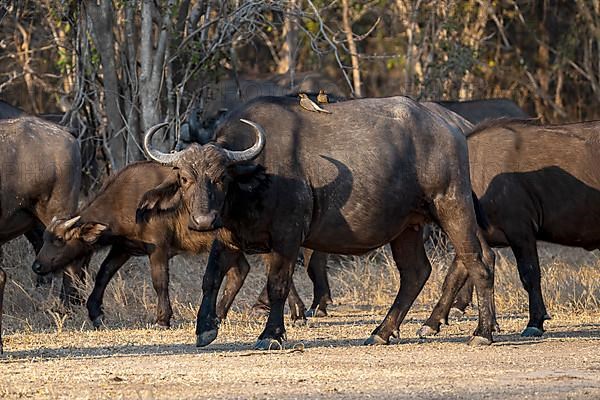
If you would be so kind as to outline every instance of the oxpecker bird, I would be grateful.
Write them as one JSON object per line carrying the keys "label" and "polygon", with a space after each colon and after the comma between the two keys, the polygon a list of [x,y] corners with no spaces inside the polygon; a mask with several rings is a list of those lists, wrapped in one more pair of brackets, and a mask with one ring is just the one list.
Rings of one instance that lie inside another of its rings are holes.
{"label": "oxpecker bird", "polygon": [[299,94],[300,101],[300,105],[303,109],[314,112],[319,112],[324,113],[331,114],[331,111],[326,110],[322,108],[311,100],[306,94],[302,93]]}
{"label": "oxpecker bird", "polygon": [[329,101],[327,94],[321,89],[318,94],[317,99],[318,103],[322,104],[326,104],[330,102]]}

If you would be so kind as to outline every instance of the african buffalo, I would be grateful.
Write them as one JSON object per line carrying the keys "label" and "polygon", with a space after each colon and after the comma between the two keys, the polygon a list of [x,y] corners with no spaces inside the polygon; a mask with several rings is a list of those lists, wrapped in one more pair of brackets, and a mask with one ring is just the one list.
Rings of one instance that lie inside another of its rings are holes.
{"label": "african buffalo", "polygon": [[[22,234],[30,235],[31,231],[49,224],[53,216],[68,216],[77,208],[80,185],[80,173],[81,163],[78,143],[71,135],[59,126],[35,117],[21,117],[16,119],[0,120],[0,141],[4,149],[0,154],[0,245]],[[80,265],[70,264],[68,268],[68,274],[64,274],[63,289],[63,299],[74,295],[71,283],[72,275],[80,275]],[[6,280],[6,273],[0,267],[0,332],[1,324],[2,301]]]}
{"label": "african buffalo", "polygon": [[[94,288],[87,302],[88,314],[95,327],[100,327],[103,317],[102,302],[105,289],[112,277],[131,256],[149,256],[152,282],[158,298],[157,313],[157,325],[166,327],[170,326],[172,311],[168,290],[169,280],[169,259],[180,253],[197,253],[208,251],[212,242],[219,232],[199,232],[188,229],[187,224],[189,214],[185,207],[180,207],[177,212],[167,212],[178,207],[177,202],[155,204],[165,213],[148,221],[136,221],[136,208],[144,194],[164,182],[168,182],[172,169],[154,162],[145,161],[129,165],[110,178],[97,195],[71,217],[53,220],[46,229],[43,246],[36,259],[37,273],[47,273],[61,268],[75,260],[89,256],[102,247],[112,246],[97,274]],[[249,265],[241,252],[235,261],[236,268],[230,270],[224,295],[219,305],[219,317],[224,318],[249,270]],[[290,307],[293,319],[303,318],[304,307],[294,289],[290,295]]]}
{"label": "african buffalo", "polygon": [[[217,337],[219,319],[216,314],[216,297],[231,258],[247,247],[258,243],[267,247],[268,293],[271,309],[265,328],[255,347],[263,349],[279,346],[284,339],[283,306],[290,286],[293,268],[300,246],[331,253],[361,254],[389,243],[401,277],[399,292],[386,317],[367,340],[365,344],[384,344],[393,335],[429,276],[431,268],[424,249],[422,228],[430,220],[440,224],[456,248],[456,256],[451,274],[466,278],[465,271],[469,271],[476,284],[479,302],[479,323],[470,344],[491,344],[495,317],[493,302],[493,273],[484,254],[490,251],[479,237],[469,177],[467,146],[463,134],[425,107],[406,97],[356,100],[328,105],[329,114],[313,113],[302,110],[296,99],[267,97],[253,100],[230,116],[217,131],[215,142],[203,146],[195,144],[178,153],[166,154],[149,147],[145,148],[152,159],[175,167],[170,178],[144,196],[137,210],[143,215],[165,212],[157,204],[181,201],[190,211],[189,227],[206,232],[221,227],[231,232],[227,240],[215,240],[203,282],[203,297],[196,328],[198,346],[207,345]],[[464,282],[459,279],[448,290],[453,297]],[[150,129],[146,137],[148,143],[162,124]],[[248,125],[255,131],[257,139],[253,140]]]}
{"label": "african buffalo", "polygon": [[[471,165],[471,179],[474,191],[480,198],[481,205],[489,221],[489,227],[483,235],[492,247],[510,247],[516,258],[520,277],[529,297],[529,321],[522,336],[542,336],[544,321],[549,318],[542,296],[540,270],[536,244],[537,240],[592,250],[600,248],[600,173],[598,161],[600,156],[600,121],[558,125],[537,125],[527,121],[498,120],[478,126],[467,136]],[[437,306],[421,331],[423,335],[439,332],[440,321],[446,321],[452,302],[443,302]],[[472,294],[472,285],[467,281],[460,293],[456,305],[463,310],[470,302]]]}

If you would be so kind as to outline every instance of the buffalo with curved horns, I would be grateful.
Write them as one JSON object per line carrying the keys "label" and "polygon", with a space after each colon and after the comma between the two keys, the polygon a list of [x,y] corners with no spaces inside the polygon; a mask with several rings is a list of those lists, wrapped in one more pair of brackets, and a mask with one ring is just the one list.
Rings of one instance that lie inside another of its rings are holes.
{"label": "buffalo with curved horns", "polygon": [[[183,151],[171,154],[162,153],[149,146],[156,127],[146,134],[146,151],[153,160],[173,166],[173,180],[147,193],[139,204],[138,212],[149,217],[169,210],[160,204],[180,204],[190,210],[189,228],[201,231],[223,228],[231,231],[230,241],[216,240],[213,244],[203,283],[203,299],[199,311],[196,330],[198,347],[206,345],[216,339],[219,321],[216,315],[216,298],[225,273],[232,267],[231,260],[246,248],[264,247],[268,274],[267,292],[272,311],[255,347],[263,349],[280,346],[285,337],[283,306],[290,287],[293,268],[300,246],[331,253],[361,254],[389,243],[401,277],[399,292],[386,317],[367,340],[366,344],[388,343],[428,278],[431,268],[424,250],[422,230],[425,223],[435,221],[443,228],[456,249],[453,272],[460,277],[449,290],[450,295],[456,295],[468,271],[477,288],[479,303],[479,323],[469,343],[491,344],[495,320],[493,300],[493,272],[489,265],[489,248],[479,237],[470,181],[466,140],[460,131],[417,102],[405,97],[365,99],[328,105],[331,115],[304,112],[295,99],[265,97],[252,101],[229,117],[216,133],[216,141],[203,146],[195,144]],[[254,141],[248,127],[254,131]]]}

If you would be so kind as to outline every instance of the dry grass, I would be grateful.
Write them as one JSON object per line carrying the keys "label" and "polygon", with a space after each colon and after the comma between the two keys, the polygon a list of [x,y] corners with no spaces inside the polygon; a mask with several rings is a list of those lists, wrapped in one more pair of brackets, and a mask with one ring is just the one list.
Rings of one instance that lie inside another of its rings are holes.
{"label": "dry grass", "polygon": [[[4,334],[36,332],[77,331],[91,329],[84,307],[74,307],[66,316],[58,297],[61,281],[56,276],[49,287],[35,288],[35,276],[28,268],[33,260],[32,251],[24,239],[18,239],[4,246],[5,259],[2,264],[9,276],[5,297],[4,316]],[[540,244],[540,254],[542,262],[544,295],[550,313],[598,312],[600,297],[600,260],[597,252],[591,253],[580,250]],[[363,257],[338,257],[329,264],[334,303],[358,310],[380,312],[391,304],[399,284],[399,276],[388,249],[383,249]],[[105,323],[112,328],[144,328],[153,325],[156,309],[156,297],[150,280],[146,257],[130,260],[115,277],[107,289],[104,307],[106,315]],[[201,279],[206,260],[205,256],[179,256],[172,260],[170,291],[174,312],[174,324],[179,326],[193,324],[201,294]],[[496,270],[496,302],[499,314],[521,314],[527,311],[527,299],[518,277],[513,258],[509,250],[498,251]],[[438,298],[444,276],[451,258],[443,252],[433,249],[430,253],[434,270],[430,279],[413,308],[419,311],[429,311]],[[258,324],[247,312],[264,284],[265,276],[258,258],[251,258],[250,262],[254,267],[232,309],[250,324]],[[307,275],[299,270],[295,275],[295,281],[305,302],[310,303],[312,291]],[[93,258],[90,269],[92,276],[106,253],[102,251]],[[86,294],[91,291],[92,279],[88,279],[82,288]]]}

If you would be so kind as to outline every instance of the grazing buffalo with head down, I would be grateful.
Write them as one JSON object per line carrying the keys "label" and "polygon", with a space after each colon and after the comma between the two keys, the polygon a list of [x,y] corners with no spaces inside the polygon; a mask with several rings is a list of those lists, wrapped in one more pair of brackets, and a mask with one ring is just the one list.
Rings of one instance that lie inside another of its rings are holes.
{"label": "grazing buffalo with head down", "polygon": [[[466,269],[475,277],[480,307],[479,324],[470,343],[491,343],[494,320],[493,273],[482,259],[482,243],[479,239],[469,179],[466,141],[461,133],[423,106],[405,97],[365,99],[328,105],[329,115],[304,111],[295,99],[277,98],[258,98],[230,116],[217,132],[216,142],[202,146],[195,144],[180,153],[164,154],[147,146],[148,154],[157,161],[174,166],[172,178],[144,196],[138,210],[142,215],[165,211],[159,204],[183,204],[190,209],[190,227],[200,231],[222,228],[231,231],[230,241],[215,241],[204,278],[202,303],[197,324],[197,345],[204,346],[217,336],[216,297],[231,256],[247,247],[264,247],[268,269],[268,294],[272,310],[257,346],[265,349],[284,340],[283,305],[289,289],[295,261],[301,245],[324,252],[361,254],[389,243],[401,275],[401,284],[397,297],[384,321],[374,331],[366,344],[381,344],[389,341],[428,278],[431,268],[424,251],[422,227],[429,220],[439,222],[456,248],[455,270],[461,276]],[[454,296],[463,282],[459,282],[448,291]],[[147,133],[146,144],[156,131],[156,127]]]}
{"label": "grazing buffalo with head down", "polygon": [[[168,292],[169,278],[169,258],[181,253],[197,253],[208,251],[213,240],[220,232],[199,232],[187,229],[189,214],[186,208],[173,203],[170,207],[177,208],[177,212],[166,212],[148,221],[135,221],[136,207],[144,194],[167,180],[171,175],[172,168],[153,162],[140,162],[129,165],[112,177],[89,203],[71,217],[54,220],[46,229],[43,246],[37,257],[38,272],[45,273],[61,268],[75,260],[90,256],[100,248],[111,246],[110,251],[98,271],[94,288],[87,302],[89,316],[95,327],[101,326],[103,317],[102,300],[106,286],[114,275],[130,257],[145,255],[149,257],[153,285],[158,297],[157,312],[157,325],[169,327],[172,315],[172,310]],[[242,253],[237,259],[233,260],[236,268],[231,268],[222,300],[219,305],[218,318],[224,318],[250,267]],[[298,297],[294,289],[290,296],[290,309],[296,313]],[[159,205],[168,209],[168,204]]]}
{"label": "grazing buffalo with head down", "polygon": [[[59,126],[34,117],[23,117],[0,121],[0,141],[4,150],[0,153],[0,245],[22,234],[27,234],[33,230],[48,225],[55,216],[61,217],[69,215],[76,209],[80,186],[80,170],[81,166],[79,148],[76,140]],[[65,290],[71,290],[71,274],[78,274],[80,270],[75,264],[69,267],[70,274],[65,274]],[[2,300],[6,278],[5,272],[0,268],[0,315],[2,310]],[[70,292],[64,294],[65,299],[74,294]]]}
{"label": "grazing buffalo with head down", "polygon": [[524,119],[530,118],[528,114],[523,111],[514,101],[507,99],[499,98],[497,99],[487,99],[459,101],[433,101],[445,108],[452,111],[473,124],[477,124],[489,120],[506,117],[510,117]]}
{"label": "grazing buffalo with head down", "polygon": [[322,89],[329,97],[330,102],[336,102],[344,99],[345,94],[332,80],[317,72],[304,72],[295,74],[293,82],[289,74],[275,75],[265,79],[254,79],[246,77],[239,79],[226,79],[207,86],[206,93],[206,102],[197,105],[193,110],[187,122],[182,127],[176,150],[182,150],[194,142],[204,144],[212,138],[217,127],[226,117],[227,113],[239,107],[252,99],[263,96],[284,96],[288,95],[295,96],[301,92],[316,94]]}
{"label": "grazing buffalo with head down", "polygon": [[[562,125],[537,125],[527,121],[498,120],[481,125],[467,135],[471,164],[471,179],[474,191],[480,198],[481,205],[489,221],[489,226],[484,235],[490,245],[496,247],[510,247],[515,255],[521,280],[528,293],[530,319],[522,336],[542,336],[544,321],[549,318],[542,296],[540,270],[536,241],[541,240],[553,243],[592,250],[600,248],[600,171],[598,167],[600,154],[600,121],[578,123]],[[434,333],[438,331],[443,316],[447,316],[451,303],[444,303],[435,309],[425,326],[424,333]],[[472,286],[467,282],[461,292],[456,305],[463,310],[471,300]]]}

